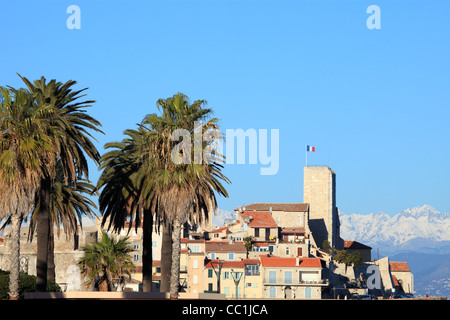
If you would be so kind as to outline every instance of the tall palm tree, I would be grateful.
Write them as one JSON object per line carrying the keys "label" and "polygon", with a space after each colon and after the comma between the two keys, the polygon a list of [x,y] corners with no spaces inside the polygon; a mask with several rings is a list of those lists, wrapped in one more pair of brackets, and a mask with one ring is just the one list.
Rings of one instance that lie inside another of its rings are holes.
{"label": "tall palm tree", "polygon": [[[51,188],[50,198],[49,217],[49,231],[48,263],[47,278],[49,280],[55,282],[54,247],[54,233],[59,237],[62,229],[65,234],[67,239],[77,236],[80,228],[82,228],[82,217],[87,215],[90,219],[95,216],[93,208],[97,208],[96,204],[87,196],[94,194],[95,187],[87,181],[80,179],[76,184],[72,181],[66,184],[65,178],[62,172],[62,166],[59,160],[56,167],[56,176]],[[28,240],[30,241],[33,239],[40,208],[40,198],[37,196],[35,208],[32,212],[30,222]]]}
{"label": "tall palm tree", "polygon": [[20,245],[20,229],[23,218],[31,211],[35,203],[35,196],[40,184],[40,180],[45,171],[42,161],[51,151],[51,142],[46,135],[43,128],[41,116],[45,116],[46,110],[36,107],[32,98],[25,90],[16,90],[0,87],[1,96],[0,111],[0,195],[0,217],[9,218],[11,222],[10,275],[10,299],[19,299],[19,267]]}
{"label": "tall palm tree", "polygon": [[[113,230],[116,232],[120,232],[124,226],[127,219],[134,223],[136,229],[143,223],[142,227],[143,231],[143,292],[151,292],[152,284],[152,240],[153,222],[154,218],[153,213],[147,201],[149,191],[146,187],[146,170],[143,166],[143,150],[147,148],[148,143],[145,139],[142,127],[135,130],[126,130],[125,133],[128,137],[119,142],[109,143],[105,145],[105,149],[114,149],[104,154],[101,158],[99,169],[103,170],[97,184],[97,189],[101,190],[99,198],[100,211],[103,215],[102,226],[108,224],[108,230]],[[133,224],[129,223],[129,231]]]}
{"label": "tall palm tree", "polygon": [[77,81],[70,80],[64,83],[58,82],[54,79],[48,81],[43,77],[33,83],[19,74],[33,98],[37,109],[46,111],[45,118],[39,117],[45,124],[44,128],[46,137],[50,139],[52,152],[40,160],[46,169],[41,176],[39,192],[40,209],[37,219],[37,236],[36,291],[46,291],[48,254],[50,227],[50,196],[56,173],[56,162],[61,161],[62,172],[65,178],[66,184],[72,181],[77,186],[77,180],[84,176],[88,181],[88,164],[85,154],[97,163],[101,157],[91,140],[92,136],[88,131],[102,132],[97,127],[101,126],[100,122],[88,115],[84,109],[91,106],[95,101],[91,100],[82,101],[78,100],[86,95],[82,93],[88,89],[72,90]]}
{"label": "tall palm tree", "polygon": [[[100,194],[100,210],[103,214],[103,221],[108,221],[115,228],[123,228],[126,216],[139,222],[143,216],[144,224],[144,280],[146,267],[151,269],[151,258],[148,258],[149,263],[145,263],[146,250],[151,247],[151,241],[146,245],[145,232],[149,232],[148,238],[151,239],[151,229],[145,226],[146,221],[164,221],[166,230],[173,228],[173,243],[171,255],[172,266],[170,284],[170,296],[175,300],[178,296],[180,258],[181,228],[185,221],[201,223],[203,219],[212,215],[217,206],[215,194],[229,196],[219,180],[230,182],[221,172],[222,167],[219,163],[221,156],[212,149],[206,152],[211,145],[209,142],[201,140],[199,150],[194,147],[193,151],[187,145],[177,150],[176,142],[172,141],[172,134],[176,129],[186,130],[189,136],[197,138],[196,133],[200,128],[195,126],[197,121],[207,120],[202,129],[217,129],[217,119],[207,119],[211,113],[210,109],[203,108],[206,102],[201,99],[190,104],[186,96],[179,93],[166,100],[158,100],[157,105],[162,111],[162,115],[152,114],[145,117],[137,130],[128,130],[124,133],[130,136],[121,142],[106,144],[105,148],[115,148],[102,157],[100,168],[104,170],[98,184],[98,189],[103,188]],[[190,163],[173,163],[174,149],[184,159],[200,154],[209,153],[209,161]],[[144,216],[146,214],[155,217],[147,220]]]}
{"label": "tall palm tree", "polygon": [[[194,147],[189,143],[181,146],[173,138],[173,133],[177,130],[184,130],[188,137],[195,141],[199,128],[206,131],[209,129],[218,130],[216,118],[208,119],[213,111],[204,107],[206,101],[198,100],[190,104],[187,96],[179,93],[165,100],[158,100],[157,105],[162,112],[161,117],[154,114],[148,115],[142,123],[148,127],[148,133],[152,138],[152,145],[148,159],[150,160],[148,168],[151,172],[152,179],[148,181],[147,187],[152,191],[152,202],[157,203],[159,214],[172,224],[173,229],[172,266],[170,284],[170,299],[178,299],[181,240],[181,227],[187,221],[200,224],[203,219],[208,219],[217,208],[216,193],[227,197],[228,195],[221,181],[230,182],[221,172],[222,167],[220,163],[223,155],[217,154],[215,149],[211,149],[211,142],[200,139]],[[208,156],[208,160],[194,161],[199,154]],[[174,155],[179,157],[183,161],[174,161]]]}
{"label": "tall palm tree", "polygon": [[89,280],[84,284],[89,287],[92,284],[101,291],[112,291],[113,288],[112,279],[117,278],[121,279],[126,276],[130,279],[131,273],[135,268],[130,253],[134,250],[127,238],[116,239],[109,237],[107,233],[103,232],[101,241],[86,245],[82,249],[84,256],[79,260],[78,264],[81,270],[82,275],[86,276]]}

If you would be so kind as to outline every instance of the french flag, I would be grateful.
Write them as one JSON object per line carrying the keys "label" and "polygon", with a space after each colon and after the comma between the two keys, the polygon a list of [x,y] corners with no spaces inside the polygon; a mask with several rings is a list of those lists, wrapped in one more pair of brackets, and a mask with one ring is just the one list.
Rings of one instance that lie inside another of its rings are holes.
{"label": "french flag", "polygon": [[306,147],[306,151],[310,151],[315,152],[315,147],[307,145]]}

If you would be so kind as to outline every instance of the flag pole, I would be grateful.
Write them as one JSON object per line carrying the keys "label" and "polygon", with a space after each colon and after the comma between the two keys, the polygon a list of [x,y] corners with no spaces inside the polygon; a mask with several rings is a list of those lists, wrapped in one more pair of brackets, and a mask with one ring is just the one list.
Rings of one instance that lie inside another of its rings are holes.
{"label": "flag pole", "polygon": [[308,154],[307,150],[307,146],[305,144],[305,149],[306,161],[306,165],[305,165],[307,168],[307,152]]}

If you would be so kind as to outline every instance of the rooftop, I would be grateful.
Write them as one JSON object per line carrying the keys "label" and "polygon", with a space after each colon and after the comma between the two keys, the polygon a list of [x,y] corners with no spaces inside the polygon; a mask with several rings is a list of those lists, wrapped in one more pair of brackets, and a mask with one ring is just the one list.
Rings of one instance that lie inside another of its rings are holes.
{"label": "rooftop", "polygon": [[394,262],[390,261],[389,264],[391,271],[396,272],[410,272],[409,266],[408,266],[407,262]]}
{"label": "rooftop", "polygon": [[372,249],[372,248],[356,241],[344,240],[344,249]]}
{"label": "rooftop", "polygon": [[248,218],[251,221],[248,223],[249,227],[255,228],[259,228],[263,227],[268,228],[274,228],[278,227],[270,212],[257,212],[249,211],[251,212],[246,211],[241,214],[241,215],[244,220]]}
{"label": "rooftop", "polygon": [[303,227],[284,227],[283,229],[282,227],[280,233],[283,234],[304,234],[305,232],[305,228]]}
{"label": "rooftop", "polygon": [[224,241],[220,242],[209,242],[206,242],[205,252],[214,252],[216,253],[221,252],[247,252],[244,242],[239,242],[229,243]]}
{"label": "rooftop", "polygon": [[281,258],[276,256],[270,255],[262,255],[260,256],[262,267],[290,267],[309,268],[314,267],[321,268],[322,266],[319,258]]}

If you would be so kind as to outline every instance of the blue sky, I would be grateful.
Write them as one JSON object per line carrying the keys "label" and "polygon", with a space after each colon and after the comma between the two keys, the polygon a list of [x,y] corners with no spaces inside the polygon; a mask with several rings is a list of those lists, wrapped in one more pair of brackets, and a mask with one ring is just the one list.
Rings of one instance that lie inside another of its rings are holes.
{"label": "blue sky", "polygon": [[[260,176],[260,164],[226,165],[224,172],[233,182],[228,187],[230,199],[219,198],[219,207],[226,210],[254,202],[302,202],[306,143],[315,146],[317,152],[308,154],[308,165],[328,165],[337,173],[337,204],[341,212],[365,214],[382,211],[395,214],[406,208],[428,204],[443,212],[450,212],[450,124],[450,18],[450,2],[444,0],[414,1],[317,0],[311,1],[224,0],[140,1],[66,0],[18,1],[2,2],[0,14],[0,27],[2,31],[0,85],[22,86],[18,73],[30,79],[44,77],[61,81],[77,80],[79,88],[89,87],[88,96],[98,102],[88,111],[103,124],[104,135],[97,135],[99,150],[107,142],[121,140],[125,129],[134,127],[145,115],[156,111],[155,101],[182,92],[194,100],[204,98],[220,120],[221,129],[279,129],[279,170],[276,175]],[[374,4],[381,8],[381,30],[371,30],[366,27],[367,7]],[[73,3],[81,9],[81,30],[71,30],[66,27],[67,9]],[[90,179],[96,181],[99,174],[93,166]]]}

